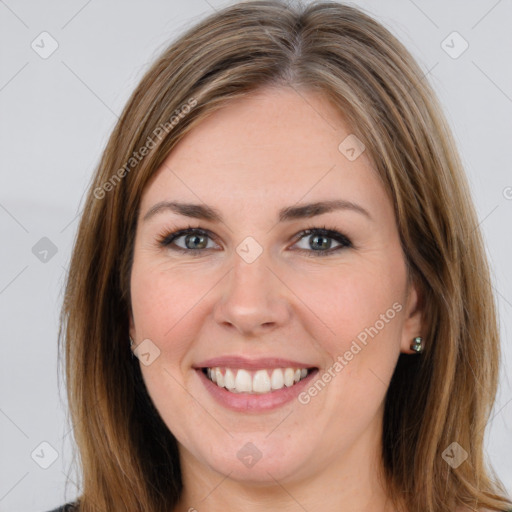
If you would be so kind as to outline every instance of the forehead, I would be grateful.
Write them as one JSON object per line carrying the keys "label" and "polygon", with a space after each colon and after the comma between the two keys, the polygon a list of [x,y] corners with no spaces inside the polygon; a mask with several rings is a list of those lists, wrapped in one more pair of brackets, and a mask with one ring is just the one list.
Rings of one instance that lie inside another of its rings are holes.
{"label": "forehead", "polygon": [[233,101],[200,122],[176,145],[144,192],[141,211],[145,210],[157,201],[179,199],[210,204],[237,209],[266,204],[294,204],[303,197],[309,201],[335,199],[348,195],[345,199],[354,200],[375,200],[384,193],[365,151],[355,160],[347,158],[343,142],[354,137],[351,128],[338,110],[322,95],[316,92],[297,91],[290,87],[264,89]]}

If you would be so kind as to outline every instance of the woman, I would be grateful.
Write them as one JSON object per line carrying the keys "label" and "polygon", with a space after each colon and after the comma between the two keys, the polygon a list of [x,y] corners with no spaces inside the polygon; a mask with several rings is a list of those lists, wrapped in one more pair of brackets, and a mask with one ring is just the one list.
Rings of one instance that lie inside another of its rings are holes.
{"label": "woman", "polygon": [[300,9],[280,2],[262,1],[236,4],[214,14],[179,38],[151,67],[132,96],[111,137],[89,191],[70,266],[61,326],[70,407],[83,475],[83,490],[76,511],[324,510],[429,512],[507,510],[511,505],[500,483],[489,476],[483,458],[483,436],[497,387],[499,340],[488,268],[466,180],[448,128],[426,79],[407,51],[384,27],[353,7],[321,2]]}

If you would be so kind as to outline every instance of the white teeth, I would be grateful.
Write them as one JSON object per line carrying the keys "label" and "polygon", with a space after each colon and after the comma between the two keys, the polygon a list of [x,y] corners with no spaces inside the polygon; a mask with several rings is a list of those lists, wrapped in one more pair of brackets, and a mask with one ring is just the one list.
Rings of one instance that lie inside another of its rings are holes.
{"label": "white teeth", "polygon": [[235,388],[237,392],[252,392],[252,382],[251,375],[246,370],[240,369],[237,374],[235,381]]}
{"label": "white teeth", "polygon": [[290,387],[308,375],[308,369],[304,368],[297,369],[289,367],[287,368],[263,369],[252,372],[244,369],[216,368],[207,368],[206,373],[208,378],[219,386],[236,393],[267,393],[281,389],[285,386]]}
{"label": "white teeth", "polygon": [[[282,369],[278,368],[273,370],[271,378],[271,385],[272,389],[277,390],[283,388],[284,384],[284,378]],[[306,373],[307,375],[307,371],[306,369]]]}
{"label": "white teeth", "polygon": [[213,372],[213,379],[212,377],[213,382],[216,382],[219,387],[223,387],[224,385],[224,376],[223,376],[221,371],[219,368],[215,368]]}
{"label": "white teeth", "polygon": [[294,377],[295,371],[291,368],[286,368],[284,374],[284,383],[286,387],[290,387],[293,385],[294,381]]}
{"label": "white teeth", "polygon": [[227,389],[231,390],[235,389],[235,379],[233,373],[230,369],[226,369],[226,371],[224,377],[224,385]]}
{"label": "white teeth", "polygon": [[271,388],[271,381],[268,374],[267,370],[260,370],[255,373],[253,378],[252,387],[254,392],[261,393],[265,393],[270,392]]}

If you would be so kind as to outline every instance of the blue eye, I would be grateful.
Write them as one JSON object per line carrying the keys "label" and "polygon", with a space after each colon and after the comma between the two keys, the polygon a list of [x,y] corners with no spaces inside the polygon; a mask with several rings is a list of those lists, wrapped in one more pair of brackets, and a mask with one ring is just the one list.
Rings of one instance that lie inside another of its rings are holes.
{"label": "blue eye", "polygon": [[[305,251],[311,256],[324,256],[344,248],[353,247],[352,243],[345,235],[335,230],[324,228],[313,228],[300,232],[299,241],[306,239],[311,251],[307,248],[300,248],[299,251]],[[332,240],[334,240],[338,245],[332,248]]]}
{"label": "blue eye", "polygon": [[[182,252],[197,255],[204,249],[212,249],[208,245],[209,238],[211,238],[209,232],[198,228],[190,228],[189,228],[173,232],[168,234],[159,241],[160,245]],[[176,241],[183,238],[184,246],[177,245]]]}
{"label": "blue eye", "polygon": [[[214,249],[216,245],[212,239],[212,235],[209,231],[198,228],[189,228],[180,230],[159,236],[159,244],[164,247],[194,256],[199,256],[207,250]],[[345,248],[353,247],[351,241],[343,234],[335,230],[324,228],[311,228],[303,231],[297,234],[295,245],[303,239],[307,239],[309,248],[303,248],[293,249],[305,253],[309,256],[325,256]],[[176,242],[183,238],[181,246]],[[332,247],[333,240],[339,245]],[[209,245],[210,241],[214,246]]]}

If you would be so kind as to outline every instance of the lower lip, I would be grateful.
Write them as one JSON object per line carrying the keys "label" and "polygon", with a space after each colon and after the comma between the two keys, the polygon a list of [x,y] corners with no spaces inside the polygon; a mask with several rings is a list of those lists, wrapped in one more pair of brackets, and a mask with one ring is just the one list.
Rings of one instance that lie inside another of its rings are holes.
{"label": "lower lip", "polygon": [[217,402],[229,409],[239,412],[260,412],[273,410],[288,403],[297,398],[318,371],[316,368],[312,371],[302,380],[290,387],[286,387],[267,393],[258,394],[238,393],[234,393],[218,386],[209,379],[206,376],[201,369],[197,369],[196,371],[206,388]]}

